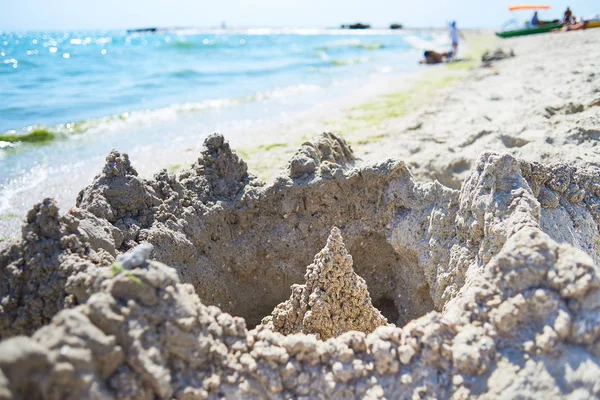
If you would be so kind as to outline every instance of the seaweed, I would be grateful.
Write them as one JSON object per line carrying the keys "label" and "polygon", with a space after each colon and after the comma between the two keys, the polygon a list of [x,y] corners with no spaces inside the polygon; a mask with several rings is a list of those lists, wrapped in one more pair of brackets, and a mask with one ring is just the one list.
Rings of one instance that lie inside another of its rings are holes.
{"label": "seaweed", "polygon": [[43,129],[37,129],[29,133],[22,135],[6,134],[0,135],[0,141],[3,141],[12,143],[16,142],[37,143],[46,143],[51,141],[55,138],[55,134],[47,130]]}

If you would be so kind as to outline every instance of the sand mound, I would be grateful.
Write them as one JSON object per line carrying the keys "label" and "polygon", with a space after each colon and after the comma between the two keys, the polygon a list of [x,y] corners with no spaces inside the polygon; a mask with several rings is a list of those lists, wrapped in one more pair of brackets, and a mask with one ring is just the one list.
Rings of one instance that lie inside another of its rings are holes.
{"label": "sand mound", "polygon": [[[112,151],[101,174],[80,195],[76,206],[61,216],[52,200],[45,200],[29,212],[22,239],[0,249],[0,336],[0,392],[4,397],[87,398],[293,398],[298,397],[379,398],[599,397],[600,369],[600,282],[598,278],[600,181],[599,169],[523,162],[507,154],[483,153],[473,164],[460,190],[416,182],[403,162],[392,160],[355,166],[351,150],[341,138],[328,133],[305,144],[292,159],[287,173],[268,186],[258,183],[220,135],[209,136],[198,162],[177,176],[161,173],[151,180],[140,179],[125,154]],[[247,331],[246,324],[253,326],[273,311],[266,324]],[[398,326],[384,325],[384,318]]]}
{"label": "sand mound", "polygon": [[345,248],[341,234],[338,228],[333,228],[327,242],[327,246],[316,255],[313,264],[308,266],[305,277],[307,283],[303,285],[291,285],[292,294],[290,299],[278,305],[270,316],[264,318],[262,323],[271,329],[284,334],[300,333],[313,334],[319,339],[325,340],[349,331],[357,331],[369,333],[379,326],[387,324],[386,318],[373,306],[365,281],[355,273],[352,267],[352,259]]}
{"label": "sand mound", "polygon": [[487,51],[482,55],[481,60],[484,64],[489,62],[503,60],[503,59],[515,57],[515,54],[513,50],[508,51],[501,48],[497,48],[496,50],[492,51]]}

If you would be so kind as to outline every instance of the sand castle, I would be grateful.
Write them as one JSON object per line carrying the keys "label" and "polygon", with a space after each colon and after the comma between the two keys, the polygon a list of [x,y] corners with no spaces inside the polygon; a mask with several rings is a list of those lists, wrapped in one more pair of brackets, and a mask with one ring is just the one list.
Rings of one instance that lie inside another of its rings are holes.
{"label": "sand castle", "polygon": [[333,228],[324,249],[316,255],[313,263],[307,267],[305,285],[291,285],[292,294],[289,300],[277,305],[270,316],[263,318],[262,323],[271,329],[287,335],[295,333],[315,334],[316,338],[323,340],[335,337],[349,331],[356,331],[370,333],[380,326],[386,325],[387,321],[373,305],[364,280],[355,273],[352,267],[352,257],[347,253],[339,228]]}
{"label": "sand castle", "polygon": [[221,135],[210,135],[196,164],[174,176],[163,171],[150,180],[140,179],[126,155],[113,150],[95,181],[80,193],[76,206],[61,216],[54,201],[48,198],[29,211],[21,239],[0,249],[0,398],[193,398],[483,398],[600,397],[600,282],[598,278],[600,203],[600,168],[526,162],[506,154],[484,153],[476,160],[460,190],[414,180],[403,161],[391,160],[356,165],[354,156],[342,137],[326,133],[304,144],[290,161],[288,171],[267,186],[256,180]]}

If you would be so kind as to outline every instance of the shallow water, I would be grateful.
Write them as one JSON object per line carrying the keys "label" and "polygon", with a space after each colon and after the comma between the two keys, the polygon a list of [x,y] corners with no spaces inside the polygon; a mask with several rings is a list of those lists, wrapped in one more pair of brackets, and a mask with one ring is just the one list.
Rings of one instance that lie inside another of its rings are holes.
{"label": "shallow water", "polygon": [[441,47],[446,36],[430,33],[379,31],[354,32],[334,30],[283,30],[207,31],[180,30],[141,34],[128,34],[123,31],[101,32],[52,32],[0,33],[0,86],[3,92],[0,101],[0,132],[22,134],[40,127],[54,132],[57,139],[46,145],[14,144],[0,143],[0,237],[14,236],[20,224],[18,219],[6,215],[12,213],[22,217],[32,204],[44,197],[56,197],[63,208],[72,206],[77,191],[87,184],[100,169],[107,153],[113,148],[129,152],[137,167],[150,174],[169,163],[192,161],[205,135],[216,130],[249,143],[261,135],[286,135],[268,130],[280,122],[288,122],[327,101],[347,96],[352,90],[370,80],[406,73],[415,70],[420,51],[424,46]]}

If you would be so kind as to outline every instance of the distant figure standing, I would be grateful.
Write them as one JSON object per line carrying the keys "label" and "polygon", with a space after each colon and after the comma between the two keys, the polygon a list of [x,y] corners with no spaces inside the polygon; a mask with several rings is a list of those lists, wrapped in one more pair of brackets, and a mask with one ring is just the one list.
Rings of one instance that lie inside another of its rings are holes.
{"label": "distant figure standing", "polygon": [[456,25],[456,21],[452,21],[450,24],[449,33],[452,45],[452,52],[450,58],[452,59],[456,58],[458,49],[459,40],[462,36],[463,40],[464,38],[461,33],[458,29]]}
{"label": "distant figure standing", "polygon": [[531,20],[531,25],[534,27],[539,27],[537,26],[541,25],[538,17],[538,13],[539,12],[535,11],[533,16]]}
{"label": "distant figure standing", "polygon": [[569,24],[574,23],[572,12],[568,6],[564,14],[563,21],[564,24]]}

